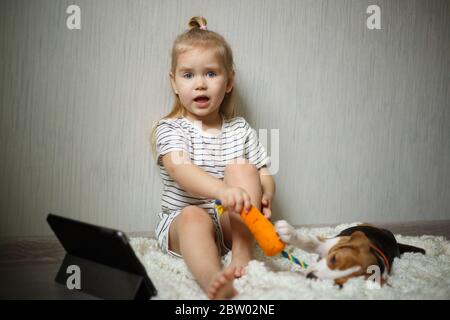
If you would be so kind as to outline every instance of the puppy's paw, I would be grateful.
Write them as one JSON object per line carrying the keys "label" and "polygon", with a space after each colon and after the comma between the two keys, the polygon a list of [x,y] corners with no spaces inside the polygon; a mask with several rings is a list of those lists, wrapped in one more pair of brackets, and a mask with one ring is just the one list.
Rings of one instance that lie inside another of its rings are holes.
{"label": "puppy's paw", "polygon": [[284,243],[288,244],[292,244],[296,241],[297,237],[297,233],[295,229],[288,223],[284,220],[280,220],[276,222],[275,223],[275,228],[277,233],[279,237]]}

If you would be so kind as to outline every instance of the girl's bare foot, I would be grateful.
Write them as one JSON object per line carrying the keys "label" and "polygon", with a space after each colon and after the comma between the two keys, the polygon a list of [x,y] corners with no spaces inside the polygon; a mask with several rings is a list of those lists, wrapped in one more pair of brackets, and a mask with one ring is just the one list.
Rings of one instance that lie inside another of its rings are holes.
{"label": "girl's bare foot", "polygon": [[237,295],[237,292],[233,285],[233,282],[235,277],[236,267],[227,267],[227,268],[215,275],[211,281],[210,285],[207,291],[207,295],[209,299],[228,299],[232,298]]}
{"label": "girl's bare foot", "polygon": [[234,274],[235,278],[239,278],[243,276],[245,273],[245,268],[248,264],[251,259],[251,254],[249,253],[247,254],[239,254],[233,255],[232,260],[229,266],[235,268],[235,272]]}

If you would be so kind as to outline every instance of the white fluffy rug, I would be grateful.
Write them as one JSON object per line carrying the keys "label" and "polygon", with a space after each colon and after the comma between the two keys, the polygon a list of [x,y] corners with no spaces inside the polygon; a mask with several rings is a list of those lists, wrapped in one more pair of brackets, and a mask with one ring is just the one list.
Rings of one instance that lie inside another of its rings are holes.
{"label": "white fluffy rug", "polygon": [[[368,299],[450,299],[450,242],[443,237],[425,236],[416,237],[395,235],[398,242],[412,245],[424,248],[428,252],[425,256],[420,254],[408,253],[404,254],[401,259],[395,258],[392,272],[388,279],[388,285],[378,288],[372,286],[362,278],[355,278],[348,281],[341,289],[330,281],[306,279],[299,271],[298,267],[288,260],[279,256],[273,257],[265,257],[259,248],[255,248],[255,259],[250,262],[243,277],[235,280],[234,284],[240,294],[234,299],[247,299],[251,300],[260,299],[268,300],[275,299]],[[138,256],[145,266],[149,276],[158,291],[158,295],[153,299],[207,299],[191,275],[182,259],[175,258],[165,254],[159,249],[156,240],[144,238],[132,238],[131,243]],[[338,226],[334,228],[300,228],[299,232],[329,236],[334,236],[344,229],[357,223]],[[300,259],[308,263],[314,262],[318,256],[295,249],[292,253]],[[231,255],[229,252],[222,260],[225,266],[230,262]]]}

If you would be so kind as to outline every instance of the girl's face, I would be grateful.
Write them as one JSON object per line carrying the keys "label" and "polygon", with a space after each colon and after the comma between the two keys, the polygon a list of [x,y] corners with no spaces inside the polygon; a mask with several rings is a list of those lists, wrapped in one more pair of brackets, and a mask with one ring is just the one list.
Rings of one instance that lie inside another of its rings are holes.
{"label": "girl's face", "polygon": [[234,82],[233,77],[229,77],[221,61],[213,49],[203,48],[194,48],[179,55],[175,72],[176,74],[170,73],[171,83],[174,91],[179,97],[181,103],[186,109],[188,118],[195,120],[206,121],[215,120],[219,113],[220,106],[226,93],[231,92]]}

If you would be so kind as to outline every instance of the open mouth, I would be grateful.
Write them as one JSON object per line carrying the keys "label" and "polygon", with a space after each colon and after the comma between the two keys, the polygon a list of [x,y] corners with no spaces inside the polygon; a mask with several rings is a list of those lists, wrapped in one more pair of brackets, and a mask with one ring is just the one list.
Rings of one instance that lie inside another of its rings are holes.
{"label": "open mouth", "polygon": [[206,96],[199,96],[195,98],[194,101],[197,102],[204,103],[210,100],[209,99],[207,96]]}

